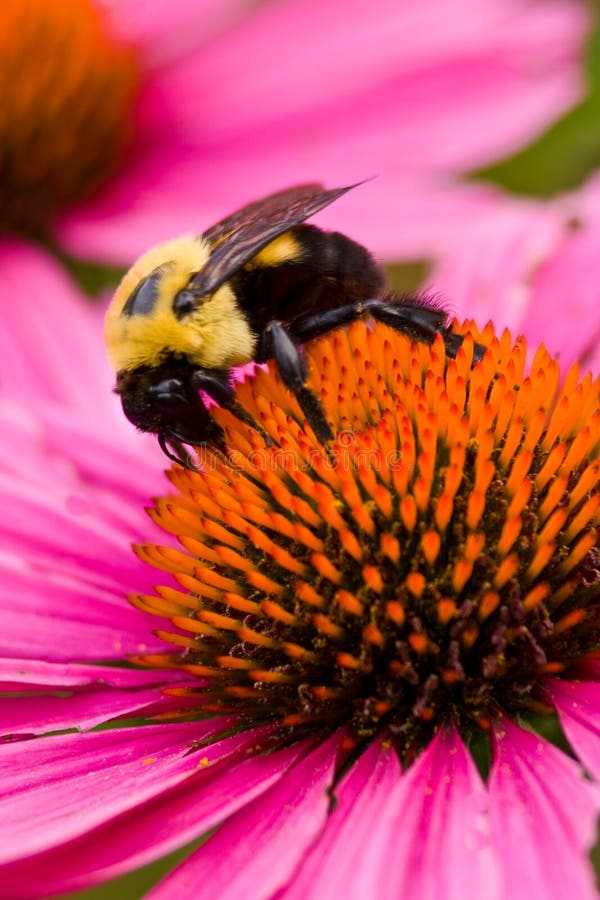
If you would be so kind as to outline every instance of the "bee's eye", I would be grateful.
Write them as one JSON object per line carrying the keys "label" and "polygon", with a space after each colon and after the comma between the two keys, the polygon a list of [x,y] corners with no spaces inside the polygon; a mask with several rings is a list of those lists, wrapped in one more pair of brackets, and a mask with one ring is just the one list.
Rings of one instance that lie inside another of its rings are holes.
{"label": "bee's eye", "polygon": [[175,378],[168,378],[160,381],[150,387],[148,391],[152,398],[153,403],[157,402],[162,406],[166,408],[175,408],[189,404],[189,397],[182,381]]}
{"label": "bee's eye", "polygon": [[121,315],[128,316],[147,316],[153,314],[159,295],[159,291],[161,272],[156,270],[153,274],[141,281],[129,297],[124,306]]}
{"label": "bee's eye", "polygon": [[176,294],[173,301],[173,310],[176,317],[180,319],[191,313],[198,305],[198,294],[185,288]]}

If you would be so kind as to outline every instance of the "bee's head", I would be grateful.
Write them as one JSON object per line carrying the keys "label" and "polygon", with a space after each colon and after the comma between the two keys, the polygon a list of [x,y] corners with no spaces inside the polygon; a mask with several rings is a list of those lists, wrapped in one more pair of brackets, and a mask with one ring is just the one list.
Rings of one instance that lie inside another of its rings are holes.
{"label": "bee's head", "polygon": [[166,441],[197,445],[219,438],[220,430],[210,417],[189,372],[183,366],[164,366],[152,368],[142,367],[135,370],[120,372],[117,377],[116,393],[120,395],[125,416],[141,431],[154,433]]}

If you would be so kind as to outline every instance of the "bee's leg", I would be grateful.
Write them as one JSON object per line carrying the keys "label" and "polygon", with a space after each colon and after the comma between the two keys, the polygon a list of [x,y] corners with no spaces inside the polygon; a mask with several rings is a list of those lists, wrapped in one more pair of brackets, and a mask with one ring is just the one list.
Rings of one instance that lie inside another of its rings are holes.
{"label": "bee's leg", "polygon": [[189,453],[185,450],[185,446],[181,442],[171,439],[167,442],[167,438],[162,434],[158,434],[158,444],[165,455],[172,461],[191,471],[198,471],[198,469]]}
{"label": "bee's leg", "polygon": [[[366,300],[363,305],[365,312],[372,316],[375,320],[380,321],[417,340],[421,340],[430,344],[439,332],[443,338],[448,356],[453,359],[462,345],[464,336],[453,331],[451,327],[446,327],[447,313],[443,309],[424,305],[405,303],[379,299]],[[480,361],[488,348],[478,343],[474,342],[473,362]]]}
{"label": "bee's leg", "polygon": [[222,407],[231,411],[236,418],[262,434],[266,441],[270,444],[270,439],[265,434],[259,423],[237,402],[234,391],[229,382],[229,371],[203,369],[195,372],[193,376],[193,381],[196,388],[206,393]]}
{"label": "bee's leg", "polygon": [[229,382],[229,374],[227,370],[222,372],[218,370],[198,369],[191,376],[195,388],[204,392],[207,394],[220,405],[229,408],[235,401],[235,397],[234,392]]}
{"label": "bee's leg", "polygon": [[[454,359],[463,341],[463,336],[456,333],[446,326],[447,313],[442,309],[417,303],[375,298],[357,302],[315,314],[303,315],[292,321],[288,327],[288,332],[292,340],[301,344],[334,329],[369,316],[418,341],[430,344],[438,333],[443,337],[448,355]],[[474,362],[479,361],[487,349],[482,345],[476,343],[474,350]]]}
{"label": "bee's leg", "polygon": [[222,440],[222,431],[212,420],[201,397],[186,377],[185,381],[179,377],[165,377],[155,382],[149,387],[148,392],[152,404],[160,418],[159,427],[155,429],[160,447],[167,458],[190,470],[198,470],[187,447],[198,447],[207,443],[217,443]]}
{"label": "bee's leg", "polygon": [[295,396],[308,422],[320,443],[325,445],[334,438],[318,399],[306,385],[307,373],[307,362],[301,350],[290,336],[286,328],[280,323],[272,321],[266,327],[261,336],[257,356],[258,361],[274,358],[284,384]]}

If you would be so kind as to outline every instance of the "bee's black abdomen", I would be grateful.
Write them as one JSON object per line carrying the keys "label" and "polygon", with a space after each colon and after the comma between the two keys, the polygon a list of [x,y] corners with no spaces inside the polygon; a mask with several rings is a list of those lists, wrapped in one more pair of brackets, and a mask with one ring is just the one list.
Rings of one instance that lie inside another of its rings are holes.
{"label": "bee's black abdomen", "polygon": [[255,262],[239,272],[232,281],[238,301],[246,313],[253,328],[260,333],[267,322],[274,319],[288,323],[299,315],[319,312],[379,295],[383,289],[385,280],[381,269],[366,249],[340,233],[323,231],[311,225],[300,225],[285,232],[299,251],[289,261],[283,260],[271,265],[259,265]]}
{"label": "bee's black abdomen", "polygon": [[343,298],[347,302],[351,300],[377,296],[384,287],[385,279],[382,270],[366,248],[338,232],[325,232],[313,226],[302,225],[290,230],[290,234],[301,243],[304,253],[303,265],[313,268],[322,277],[335,281],[338,287],[343,293],[342,297],[337,295],[335,305],[339,305]]}

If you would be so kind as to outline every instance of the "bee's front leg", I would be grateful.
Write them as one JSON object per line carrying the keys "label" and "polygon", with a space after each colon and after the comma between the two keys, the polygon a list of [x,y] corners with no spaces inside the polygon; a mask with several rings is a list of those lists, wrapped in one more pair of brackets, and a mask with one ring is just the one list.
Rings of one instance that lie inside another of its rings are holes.
{"label": "bee's front leg", "polygon": [[283,383],[294,395],[309,424],[320,443],[325,445],[333,439],[333,433],[326,419],[319,400],[306,384],[308,369],[305,357],[301,349],[292,339],[286,328],[280,322],[270,321],[261,335],[257,356],[258,361],[274,358]]}

